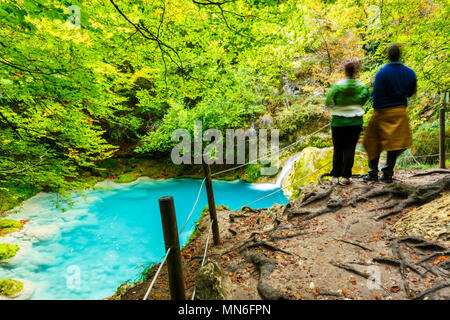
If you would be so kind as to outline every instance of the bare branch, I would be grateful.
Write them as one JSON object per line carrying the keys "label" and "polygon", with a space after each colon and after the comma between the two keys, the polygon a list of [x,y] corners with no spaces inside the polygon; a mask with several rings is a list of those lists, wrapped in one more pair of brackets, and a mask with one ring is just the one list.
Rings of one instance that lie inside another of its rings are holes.
{"label": "bare branch", "polygon": [[0,174],[17,174],[21,173],[30,169],[38,166],[43,162],[45,157],[46,157],[49,150],[46,150],[44,154],[40,156],[40,158],[38,162],[34,164],[24,168],[14,171],[0,171]]}

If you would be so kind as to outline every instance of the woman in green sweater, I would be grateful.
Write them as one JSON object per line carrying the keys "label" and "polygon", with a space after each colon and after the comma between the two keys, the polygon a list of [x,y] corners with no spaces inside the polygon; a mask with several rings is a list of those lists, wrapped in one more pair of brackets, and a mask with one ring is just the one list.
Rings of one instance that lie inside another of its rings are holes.
{"label": "woman in green sweater", "polygon": [[[354,163],[355,149],[360,133],[362,129],[364,109],[362,107],[370,96],[368,88],[362,82],[355,80],[356,66],[356,62],[349,62],[344,65],[346,78],[332,85],[326,99],[326,105],[330,108],[332,117],[331,124],[332,137],[334,149],[333,156],[333,168],[330,174],[332,177],[332,183],[335,184],[339,183],[343,185],[347,185],[351,183],[352,169]],[[339,177],[343,177],[340,182]]]}

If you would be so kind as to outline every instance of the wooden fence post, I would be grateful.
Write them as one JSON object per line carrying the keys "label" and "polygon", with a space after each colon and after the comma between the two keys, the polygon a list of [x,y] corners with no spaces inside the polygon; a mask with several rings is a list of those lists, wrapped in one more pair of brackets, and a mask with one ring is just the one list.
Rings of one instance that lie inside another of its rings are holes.
{"label": "wooden fence post", "polygon": [[161,217],[166,252],[170,248],[170,252],[168,255],[167,259],[169,282],[171,298],[173,300],[186,300],[185,293],[184,280],[182,266],[177,224],[174,203],[173,197],[169,196],[159,198],[159,202]]}
{"label": "wooden fence post", "polygon": [[439,136],[440,146],[439,150],[440,152],[440,168],[446,169],[446,154],[445,133],[445,108],[441,108],[439,113],[440,123],[440,138]]}
{"label": "wooden fence post", "polygon": [[204,162],[203,161],[203,166],[205,177],[205,185],[207,193],[208,202],[210,217],[211,220],[213,220],[212,228],[214,243],[214,245],[219,245],[220,243],[220,239],[218,223],[215,204],[213,189],[212,184],[211,172],[209,166],[209,165]]}

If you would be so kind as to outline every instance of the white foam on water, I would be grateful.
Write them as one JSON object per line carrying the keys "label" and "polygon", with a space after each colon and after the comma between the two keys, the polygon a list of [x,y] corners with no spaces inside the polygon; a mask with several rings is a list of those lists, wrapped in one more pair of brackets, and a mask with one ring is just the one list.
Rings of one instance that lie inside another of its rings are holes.
{"label": "white foam on water", "polygon": [[278,188],[279,186],[277,184],[269,183],[261,183],[259,184],[253,184],[249,187],[252,189],[257,190],[264,190],[262,191],[270,190],[274,190]]}

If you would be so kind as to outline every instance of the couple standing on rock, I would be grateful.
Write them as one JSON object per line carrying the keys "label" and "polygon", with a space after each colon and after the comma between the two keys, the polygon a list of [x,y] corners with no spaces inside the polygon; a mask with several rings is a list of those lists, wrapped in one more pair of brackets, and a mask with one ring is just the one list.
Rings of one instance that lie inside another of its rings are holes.
{"label": "couple standing on rock", "polygon": [[[372,103],[374,111],[364,135],[363,144],[369,158],[369,173],[363,177],[365,182],[378,181],[378,166],[380,155],[383,150],[387,151],[387,159],[380,181],[387,183],[392,183],[394,170],[397,158],[403,151],[412,146],[412,140],[406,108],[408,99],[416,92],[417,80],[413,70],[403,65],[400,61],[401,51],[398,44],[390,44],[387,54],[389,62],[380,69],[376,75],[372,95]],[[333,156],[333,168],[330,174],[332,183],[346,185],[353,183],[351,178],[356,146],[362,129],[364,111],[363,106],[370,96],[367,86],[355,79],[358,66],[356,62],[349,62],[344,65],[346,78],[332,85],[326,99],[326,104],[331,110],[332,119],[331,124],[332,137],[334,149]]]}

